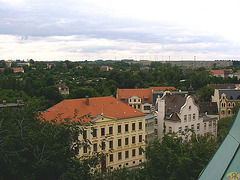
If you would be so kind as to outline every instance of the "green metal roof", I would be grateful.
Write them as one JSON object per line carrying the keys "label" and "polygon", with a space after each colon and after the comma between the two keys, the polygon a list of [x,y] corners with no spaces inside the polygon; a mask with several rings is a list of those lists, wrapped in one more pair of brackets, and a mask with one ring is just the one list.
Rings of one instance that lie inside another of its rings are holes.
{"label": "green metal roof", "polygon": [[199,180],[215,180],[221,179],[225,180],[232,179],[236,179],[234,180],[240,179],[240,111],[238,111],[238,113],[229,131],[224,140],[209,163],[201,173],[199,177]]}

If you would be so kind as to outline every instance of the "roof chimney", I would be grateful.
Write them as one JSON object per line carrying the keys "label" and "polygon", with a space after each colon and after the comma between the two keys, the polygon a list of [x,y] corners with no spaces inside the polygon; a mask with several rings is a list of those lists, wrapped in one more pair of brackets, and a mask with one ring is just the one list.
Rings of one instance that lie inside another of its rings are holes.
{"label": "roof chimney", "polygon": [[6,105],[6,100],[4,100],[2,101],[3,105]]}
{"label": "roof chimney", "polygon": [[88,107],[89,105],[89,96],[86,96],[86,103]]}

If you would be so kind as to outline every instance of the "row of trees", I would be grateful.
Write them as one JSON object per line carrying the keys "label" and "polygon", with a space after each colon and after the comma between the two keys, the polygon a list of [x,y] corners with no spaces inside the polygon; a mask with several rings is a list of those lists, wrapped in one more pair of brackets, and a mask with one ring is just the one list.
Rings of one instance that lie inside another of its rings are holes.
{"label": "row of trees", "polygon": [[[66,98],[81,98],[87,95],[90,97],[116,95],[117,88],[146,88],[152,86],[172,86],[182,90],[187,90],[190,85],[196,90],[200,90],[201,100],[204,101],[208,101],[214,91],[206,87],[207,84],[232,83],[239,83],[236,77],[232,78],[211,77],[208,72],[203,69],[199,69],[198,73],[190,69],[185,69],[181,67],[153,62],[147,70],[141,70],[142,65],[138,64],[129,64],[125,62],[116,62],[108,64],[115,68],[109,72],[100,71],[99,66],[102,64],[88,62],[84,63],[82,69],[76,69],[75,67],[80,64],[76,62],[57,62],[50,69],[46,68],[46,63],[42,62],[36,62],[32,61],[32,67],[24,66],[25,73],[19,73],[15,74],[7,68],[5,70],[0,77],[0,88],[1,94],[5,94],[6,90],[12,90],[17,97],[19,98],[18,92],[23,92],[23,96],[22,99],[27,99],[29,97],[43,97],[49,102],[49,106],[51,106]],[[64,96],[60,95],[55,84],[65,82],[70,89],[70,96]],[[14,98],[10,98],[11,101]],[[33,67],[37,69],[32,69]]]}

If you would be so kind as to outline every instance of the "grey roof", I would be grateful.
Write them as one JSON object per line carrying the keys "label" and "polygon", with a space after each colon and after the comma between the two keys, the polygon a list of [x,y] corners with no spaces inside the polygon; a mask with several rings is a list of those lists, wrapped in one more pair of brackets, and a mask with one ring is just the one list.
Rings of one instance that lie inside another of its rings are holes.
{"label": "grey roof", "polygon": [[217,115],[218,113],[218,109],[217,102],[199,102],[200,113],[206,113],[207,111],[207,114],[212,115]]}
{"label": "grey roof", "polygon": [[[201,173],[199,177],[199,180],[203,180],[222,179],[228,179],[228,177],[227,176],[233,173],[237,173],[240,174],[240,113],[238,110],[238,113],[228,133],[220,146],[209,163]],[[234,179],[236,178],[231,178]]]}
{"label": "grey roof", "polygon": [[219,92],[219,98],[220,100],[221,96],[223,93],[226,94],[226,98],[229,100],[240,100],[240,90],[234,89],[220,89]]}

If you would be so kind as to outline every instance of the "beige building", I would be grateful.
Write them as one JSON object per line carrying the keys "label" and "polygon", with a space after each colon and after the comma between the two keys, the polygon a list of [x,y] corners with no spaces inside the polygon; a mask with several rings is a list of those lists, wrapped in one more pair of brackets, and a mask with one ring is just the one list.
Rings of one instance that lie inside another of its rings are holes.
{"label": "beige building", "polygon": [[222,118],[230,117],[234,115],[234,110],[235,106],[237,106],[240,102],[240,90],[238,89],[215,89],[214,95],[212,97],[212,102],[217,102],[218,109],[219,113],[219,117]]}
{"label": "beige building", "polygon": [[144,161],[144,156],[139,147],[145,148],[145,114],[121,102],[113,97],[109,96],[110,97],[101,97],[91,98],[75,99],[65,100],[48,109],[43,113],[43,117],[49,120],[56,118],[58,114],[61,114],[61,118],[73,117],[75,112],[78,111],[78,115],[71,121],[81,121],[78,119],[84,115],[89,114],[90,118],[85,117],[81,119],[84,131],[79,137],[80,141],[86,139],[91,142],[90,149],[85,146],[79,151],[79,156],[88,156],[95,152],[103,152],[107,154],[106,159],[102,162],[102,166],[111,168],[110,169],[123,167],[132,168],[139,165],[140,163]]}

